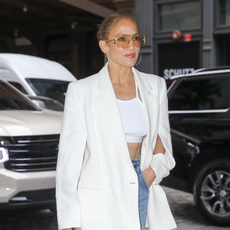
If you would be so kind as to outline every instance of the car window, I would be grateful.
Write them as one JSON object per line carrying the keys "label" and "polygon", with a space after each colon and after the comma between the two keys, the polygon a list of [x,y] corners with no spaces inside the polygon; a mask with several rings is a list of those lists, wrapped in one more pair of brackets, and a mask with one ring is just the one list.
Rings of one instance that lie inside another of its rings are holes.
{"label": "car window", "polygon": [[30,85],[38,96],[43,96],[51,98],[56,100],[62,103],[64,103],[65,99],[65,96],[69,82],[65,81],[52,80],[46,79],[37,79],[27,78],[26,80]]}
{"label": "car window", "polygon": [[33,103],[28,100],[16,90],[8,84],[1,81],[0,82],[0,110],[37,110]]}
{"label": "car window", "polygon": [[219,77],[213,77],[209,76],[209,78],[203,79],[198,79],[198,78],[182,80],[178,87],[176,89],[173,94],[169,100],[169,110],[204,110],[221,109],[225,109],[230,107],[230,77],[225,76]]}
{"label": "car window", "polygon": [[23,93],[26,94],[27,94],[26,90],[24,88],[21,84],[17,82],[13,82],[9,81],[10,85],[11,84]]}

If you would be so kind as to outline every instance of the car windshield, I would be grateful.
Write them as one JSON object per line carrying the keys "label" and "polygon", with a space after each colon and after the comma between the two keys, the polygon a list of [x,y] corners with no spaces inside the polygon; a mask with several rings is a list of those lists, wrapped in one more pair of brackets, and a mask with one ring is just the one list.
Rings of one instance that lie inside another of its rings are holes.
{"label": "car windshield", "polygon": [[23,95],[8,84],[2,81],[0,81],[0,110],[31,110],[35,111],[38,110],[33,104],[30,100],[29,100]]}
{"label": "car windshield", "polygon": [[62,103],[64,103],[67,89],[69,82],[67,81],[52,80],[46,79],[34,79],[28,78],[26,79],[28,83],[33,89],[38,96],[43,96],[51,98],[56,100]]}

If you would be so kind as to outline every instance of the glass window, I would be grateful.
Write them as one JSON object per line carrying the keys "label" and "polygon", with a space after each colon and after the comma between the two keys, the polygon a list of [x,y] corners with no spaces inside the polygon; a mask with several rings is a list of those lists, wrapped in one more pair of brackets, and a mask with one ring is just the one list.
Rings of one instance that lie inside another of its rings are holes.
{"label": "glass window", "polygon": [[24,94],[19,93],[12,87],[8,84],[4,83],[5,82],[0,81],[0,110],[37,110],[36,108],[30,100],[26,99],[27,98],[22,95]]}
{"label": "glass window", "polygon": [[219,0],[220,9],[219,16],[220,17],[219,20],[219,24],[222,25],[230,25],[230,0]]}
{"label": "glass window", "polygon": [[63,81],[54,80],[42,79],[37,79],[27,78],[26,80],[33,89],[38,96],[43,96],[51,98],[56,100],[62,103],[64,103],[66,93],[69,82]]}
{"label": "glass window", "polygon": [[22,92],[22,93],[27,94],[27,93],[23,86],[19,83],[15,82],[8,82],[15,87]]}
{"label": "glass window", "polygon": [[211,77],[207,79],[199,79],[183,80],[180,84],[176,89],[169,101],[169,110],[202,110],[221,109],[225,109],[230,107],[230,100],[229,102],[230,94],[230,77],[213,77],[209,76]]}
{"label": "glass window", "polygon": [[158,6],[159,18],[159,30],[164,30],[181,29],[200,28],[201,26],[201,6],[200,1],[191,1],[189,2],[177,3],[167,4],[163,4]]}

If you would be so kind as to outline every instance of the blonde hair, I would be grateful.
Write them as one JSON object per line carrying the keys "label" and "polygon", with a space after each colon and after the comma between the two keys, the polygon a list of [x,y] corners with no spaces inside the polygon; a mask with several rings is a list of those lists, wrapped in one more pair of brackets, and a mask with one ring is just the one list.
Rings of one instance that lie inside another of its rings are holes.
{"label": "blonde hair", "polygon": [[122,13],[118,13],[116,14],[112,14],[105,18],[102,22],[98,27],[97,37],[98,41],[103,40],[108,40],[109,35],[110,31],[114,25],[115,26],[120,20],[124,19],[128,19],[135,23],[137,26],[137,23],[134,17],[130,15]]}

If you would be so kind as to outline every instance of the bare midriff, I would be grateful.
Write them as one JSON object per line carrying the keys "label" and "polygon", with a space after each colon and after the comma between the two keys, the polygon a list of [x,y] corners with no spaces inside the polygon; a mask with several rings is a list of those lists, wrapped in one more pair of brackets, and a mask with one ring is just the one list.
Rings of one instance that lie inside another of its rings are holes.
{"label": "bare midriff", "polygon": [[142,143],[127,143],[131,159],[137,159],[138,157],[138,155],[140,155]]}

